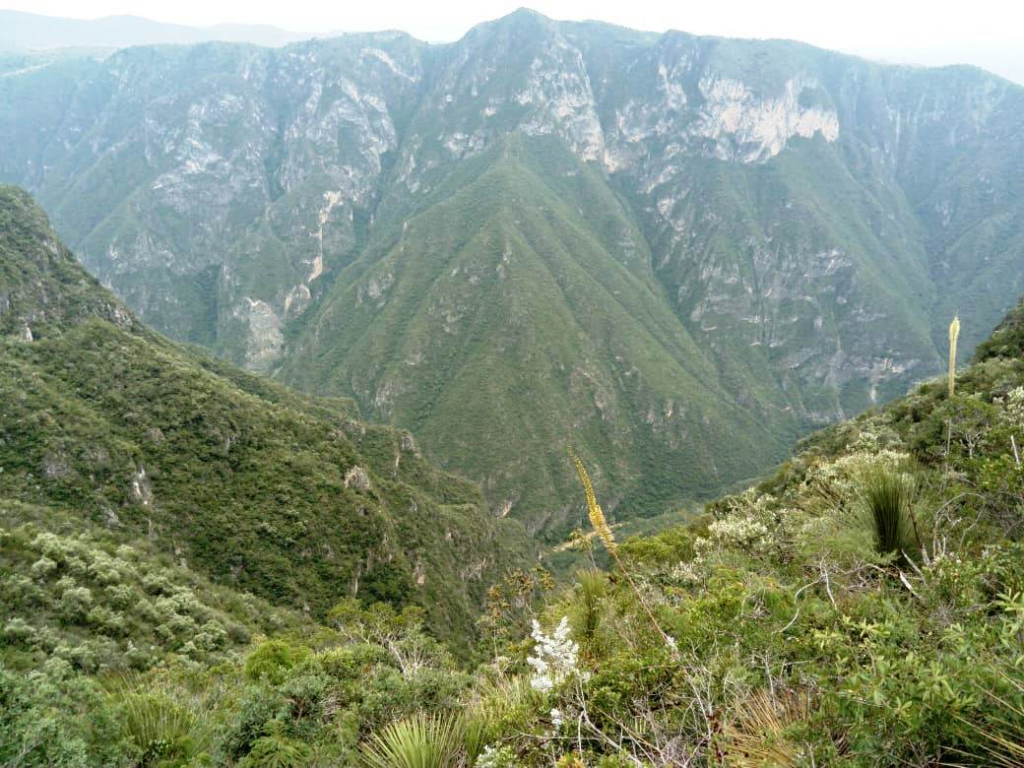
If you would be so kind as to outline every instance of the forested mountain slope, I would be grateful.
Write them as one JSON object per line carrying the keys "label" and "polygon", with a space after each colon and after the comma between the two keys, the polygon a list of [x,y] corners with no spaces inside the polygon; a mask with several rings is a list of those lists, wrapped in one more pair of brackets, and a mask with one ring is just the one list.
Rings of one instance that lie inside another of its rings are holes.
{"label": "forested mountain slope", "polygon": [[447,45],[428,45],[400,33],[351,35],[270,49],[224,44],[126,49],[103,60],[57,61],[0,78],[0,177],[33,190],[85,264],[157,330],[319,393],[354,397],[367,416],[421,432],[427,455],[483,484],[491,508],[557,536],[578,518],[564,500],[572,481],[560,457],[571,431],[598,476],[616,481],[609,509],[622,516],[652,513],[751,476],[781,456],[796,435],[895,396],[942,366],[945,322],[959,310],[969,352],[1024,290],[1024,89],[976,69],[887,66],[794,43],[648,34],[594,23],[562,23],[520,10]]}
{"label": "forested mountain slope", "polygon": [[0,504],[7,508],[4,524],[14,526],[20,508],[52,508],[55,519],[75,517],[130,540],[140,538],[212,580],[319,617],[342,598],[423,605],[433,628],[442,636],[471,634],[475,613],[491,580],[531,552],[520,525],[492,518],[473,484],[440,472],[424,460],[411,434],[358,422],[350,401],[315,399],[231,367],[151,332],[81,268],[49,227],[44,215],[23,191],[4,186],[0,190],[0,404]]}

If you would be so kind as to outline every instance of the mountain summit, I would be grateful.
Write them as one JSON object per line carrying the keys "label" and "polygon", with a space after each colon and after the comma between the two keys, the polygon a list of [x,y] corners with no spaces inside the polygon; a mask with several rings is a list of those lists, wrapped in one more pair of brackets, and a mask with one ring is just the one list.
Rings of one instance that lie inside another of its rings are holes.
{"label": "mountain summit", "polygon": [[0,177],[32,190],[88,267],[156,329],[316,393],[354,397],[365,414],[421,434],[426,455],[482,484],[493,512],[560,535],[579,519],[563,445],[569,440],[619,492],[607,505],[619,517],[655,512],[758,473],[804,431],[895,396],[942,367],[948,318],[959,309],[968,353],[1024,290],[1024,89],[971,68],[927,69],[882,65],[790,42],[727,40],[670,32],[659,36],[596,23],[565,23],[522,10],[474,29],[453,45],[427,45],[395,31],[305,42],[275,50],[224,44],[126,49],[102,61],[65,61],[0,77]]}

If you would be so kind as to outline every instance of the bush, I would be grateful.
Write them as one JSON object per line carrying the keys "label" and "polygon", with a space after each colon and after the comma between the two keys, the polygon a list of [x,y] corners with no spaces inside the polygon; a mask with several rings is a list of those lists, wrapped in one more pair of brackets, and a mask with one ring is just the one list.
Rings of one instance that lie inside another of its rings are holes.
{"label": "bush", "polygon": [[275,685],[281,684],[290,670],[309,657],[309,648],[293,646],[282,640],[266,640],[261,643],[250,653],[245,662],[244,668],[245,674],[250,680],[258,681],[262,680]]}
{"label": "bush", "polygon": [[91,590],[85,587],[69,587],[62,592],[58,606],[60,613],[65,620],[72,623],[84,622],[92,606],[93,599]]}
{"label": "bush", "polygon": [[283,725],[278,719],[267,724],[266,734],[255,741],[250,752],[238,764],[240,768],[300,768],[309,764],[312,752],[309,746],[285,735]]}

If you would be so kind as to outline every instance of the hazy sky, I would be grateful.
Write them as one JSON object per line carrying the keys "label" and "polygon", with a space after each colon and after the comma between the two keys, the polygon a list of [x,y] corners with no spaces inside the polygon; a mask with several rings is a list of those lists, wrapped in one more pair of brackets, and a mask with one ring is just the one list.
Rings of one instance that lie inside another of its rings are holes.
{"label": "hazy sky", "polygon": [[956,46],[1024,41],[1024,3],[1013,0],[825,0],[630,0],[440,0],[428,3],[405,0],[374,0],[354,1],[294,0],[263,2],[245,0],[0,0],[0,7],[51,15],[86,18],[117,14],[134,14],[162,21],[203,26],[224,22],[263,23],[298,31],[323,32],[332,30],[357,31],[399,28],[428,41],[454,40],[475,23],[500,16],[524,4],[557,19],[593,18],[642,29],[660,31],[673,28],[695,33],[747,37],[780,37],[797,39],[825,47],[843,49]]}
{"label": "hazy sky", "polygon": [[595,19],[652,31],[678,29],[693,33],[727,36],[796,39],[822,47],[899,62],[933,65],[971,63],[1024,84],[1024,0],[435,0],[431,3],[411,0],[293,0],[271,2],[251,0],[0,0],[0,7],[79,19],[127,13],[161,21],[197,26],[231,23],[267,24],[293,31],[314,33],[400,29],[430,42],[454,41],[475,24],[501,16],[524,4],[556,19]]}

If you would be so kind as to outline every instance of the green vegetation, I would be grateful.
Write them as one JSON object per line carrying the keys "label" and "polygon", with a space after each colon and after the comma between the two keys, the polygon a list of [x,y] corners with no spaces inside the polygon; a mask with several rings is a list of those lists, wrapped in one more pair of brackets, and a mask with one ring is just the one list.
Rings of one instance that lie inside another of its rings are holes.
{"label": "green vegetation", "polygon": [[[506,567],[527,557],[531,549],[519,525],[490,517],[477,488],[424,462],[410,434],[356,422],[350,402],[309,398],[174,344],[146,329],[77,266],[51,233],[44,217],[22,192],[0,187],[0,273],[5,276],[0,342],[0,503],[6,528],[24,524],[21,508],[38,510],[10,553],[20,567],[40,556],[38,536],[48,532],[75,536],[101,527],[118,542],[133,546],[143,539],[200,575],[320,618],[343,597],[425,606],[432,629],[444,637],[466,637],[487,587]],[[47,599],[73,601],[91,591],[96,623],[118,624],[100,590],[116,584],[100,581],[57,588]],[[68,572],[58,569],[54,580],[85,577],[94,545],[87,539]],[[125,642],[153,644],[157,639],[125,627]],[[189,635],[195,626],[173,627],[175,637]],[[164,616],[150,630],[172,621]],[[135,583],[146,574],[123,577]]]}
{"label": "green vegetation", "polygon": [[[899,401],[814,434],[769,479],[708,504],[701,516],[654,535],[622,540],[603,517],[598,500],[613,491],[581,470],[589,519],[600,529],[590,545],[614,549],[614,569],[587,568],[559,585],[545,569],[503,568],[497,553],[479,582],[488,588],[475,633],[469,627],[473,594],[451,559],[482,555],[494,539],[476,539],[468,507],[461,529],[442,515],[473,498],[473,487],[433,470],[390,430],[359,425],[329,402],[313,400],[198,357],[132,324],[49,312],[34,342],[14,331],[3,339],[0,439],[0,599],[8,610],[0,636],[0,761],[27,766],[434,766],[446,768],[876,765],[1020,766],[1024,715],[1024,543],[1020,539],[1024,512],[1024,347],[1021,304],[959,374],[951,397],[946,376],[925,382]],[[318,520],[344,525],[346,491],[357,492],[359,518],[344,535],[368,535],[375,524],[400,541],[388,564],[417,552],[429,569],[426,584],[399,569],[375,580],[363,565],[360,593],[328,592],[346,549]],[[339,477],[316,515],[297,477],[332,478],[324,454],[337,463]],[[335,560],[301,554],[312,545],[297,520],[330,544]],[[217,566],[244,552],[247,573]],[[250,439],[262,448],[234,459]],[[424,597],[456,595],[439,607]],[[445,579],[428,594],[430,573]],[[245,469],[267,455],[259,474]]]}
{"label": "green vegetation", "polygon": [[100,288],[99,283],[81,268],[71,253],[50,229],[46,216],[27,193],[12,187],[0,186],[0,336],[18,336],[31,339],[81,320],[97,317],[118,325],[130,327],[134,324],[131,316],[110,294]]}
{"label": "green vegetation", "polygon": [[764,472],[806,432],[904,394],[912,383],[939,373],[946,356],[945,322],[963,311],[962,356],[967,357],[1024,289],[1024,89],[975,69],[887,66],[786,41],[725,40],[671,32],[658,36],[595,23],[562,23],[523,9],[440,47],[397,33],[348,35],[271,49],[229,44],[136,47],[99,59],[42,52],[0,59],[0,179],[31,188],[83,262],[154,329],[311,393],[352,397],[366,417],[413,431],[428,459],[479,484],[492,512],[516,518],[551,543],[582,522],[562,447],[571,440],[610,495],[603,502],[613,525],[705,501]]}
{"label": "green vegetation", "polygon": [[453,768],[461,756],[462,724],[452,716],[433,720],[419,713],[404,720],[393,723],[374,736],[365,750],[365,762],[368,768]]}
{"label": "green vegetation", "polygon": [[126,538],[88,524],[77,515],[4,501],[0,503],[0,559],[6,575],[0,586],[5,611],[0,659],[12,668],[30,667],[38,663],[61,663],[88,673],[146,669],[169,660],[215,664],[246,647],[255,633],[301,631],[311,626],[309,619],[287,609],[273,607],[263,599],[212,583],[158,551],[152,543],[139,539],[134,546],[124,543]]}
{"label": "green vegetation", "polygon": [[[635,515],[657,513],[673,500],[705,496],[723,483],[749,478],[782,453],[799,434],[797,420],[787,414],[758,421],[732,397],[710,358],[696,346],[684,324],[660,303],[661,289],[643,267],[645,246],[628,214],[597,174],[558,143],[515,135],[471,161],[431,195],[425,209],[408,219],[396,220],[380,243],[338,274],[330,297],[300,335],[280,376],[304,389],[352,394],[372,417],[408,426],[422,440],[429,456],[482,482],[494,510],[520,517],[554,541],[580,523],[579,506],[570,503],[577,479],[564,471],[564,444],[575,440],[595,474],[621,490],[614,503]],[[752,380],[745,395],[752,400],[772,399]],[[624,263],[618,254],[626,241],[635,259]],[[334,340],[326,353],[316,340],[329,337]],[[693,451],[692,445],[717,446],[713,451]]]}
{"label": "green vegetation", "polygon": [[867,472],[860,478],[862,503],[871,525],[876,549],[879,555],[897,554],[900,558],[906,558],[908,552],[917,552],[921,545],[913,520],[913,506],[915,499],[915,484],[913,478],[897,467],[881,466]]}

